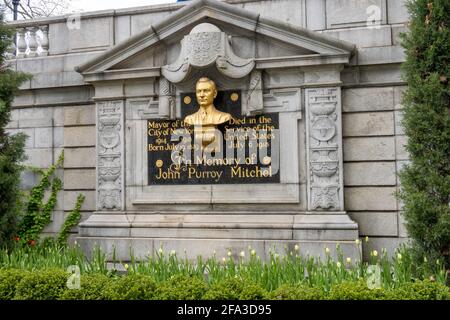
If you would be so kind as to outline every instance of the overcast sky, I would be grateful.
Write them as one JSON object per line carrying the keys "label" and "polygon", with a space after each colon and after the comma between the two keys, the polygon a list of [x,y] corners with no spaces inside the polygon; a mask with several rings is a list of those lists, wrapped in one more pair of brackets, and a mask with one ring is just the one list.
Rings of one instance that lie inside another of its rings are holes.
{"label": "overcast sky", "polygon": [[109,9],[115,9],[133,7],[140,6],[153,5],[158,4],[173,3],[178,2],[175,0],[72,0],[72,6],[76,11],[81,10],[84,12],[100,10]]}

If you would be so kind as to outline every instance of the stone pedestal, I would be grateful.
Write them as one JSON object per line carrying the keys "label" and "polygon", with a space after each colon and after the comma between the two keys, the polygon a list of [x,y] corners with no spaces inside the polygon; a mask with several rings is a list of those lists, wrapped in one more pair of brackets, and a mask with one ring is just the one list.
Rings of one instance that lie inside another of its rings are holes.
{"label": "stone pedestal", "polygon": [[336,254],[336,244],[340,245],[345,257],[350,257],[354,260],[360,258],[360,251],[354,240],[358,238],[358,227],[345,213],[323,214],[268,213],[263,215],[249,212],[228,213],[224,212],[210,212],[205,214],[144,213],[127,214],[123,213],[109,214],[97,214],[81,225],[79,243],[88,253],[94,243],[98,245],[106,252],[111,252],[115,247],[117,260],[129,261],[131,251],[136,258],[143,258],[156,252],[161,248],[166,252],[175,250],[179,256],[186,256],[193,261],[201,254],[204,258],[211,257],[215,252],[217,257],[226,257],[229,250],[236,256],[243,250],[247,255],[249,246],[261,257],[268,258],[271,250],[280,254],[294,252],[295,244],[300,246],[300,252],[303,256],[312,255],[324,256],[325,248],[330,248],[332,256]]}

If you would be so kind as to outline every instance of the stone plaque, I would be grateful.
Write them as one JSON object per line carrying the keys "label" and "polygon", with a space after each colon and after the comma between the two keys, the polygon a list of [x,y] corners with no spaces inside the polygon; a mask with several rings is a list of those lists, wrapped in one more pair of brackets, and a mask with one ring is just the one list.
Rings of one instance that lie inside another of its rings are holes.
{"label": "stone plaque", "polygon": [[220,118],[231,120],[211,126],[194,124],[195,120],[201,116],[196,93],[181,94],[181,119],[175,120],[148,120],[147,127],[148,142],[147,146],[148,156],[148,185],[216,184],[280,183],[279,160],[279,122],[277,113],[245,117],[241,116],[241,91],[222,91],[217,93],[214,103]]}

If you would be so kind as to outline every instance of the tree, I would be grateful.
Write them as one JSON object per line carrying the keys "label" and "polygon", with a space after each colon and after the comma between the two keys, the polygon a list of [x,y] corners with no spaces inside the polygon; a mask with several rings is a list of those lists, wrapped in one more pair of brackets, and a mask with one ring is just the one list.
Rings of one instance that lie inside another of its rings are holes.
{"label": "tree", "polygon": [[[21,0],[18,7],[18,15],[23,19],[33,19],[35,18],[52,16],[64,14],[70,11],[71,5],[72,0]],[[7,8],[12,12],[14,7],[12,1],[13,0],[3,0],[3,5]]]}
{"label": "tree", "polygon": [[5,127],[10,122],[11,110],[11,105],[18,88],[22,82],[30,77],[26,74],[14,72],[5,63],[5,53],[12,40],[12,30],[6,26],[0,14],[0,248],[10,244],[17,230],[20,206],[20,179],[21,167],[20,162],[24,160],[24,144],[26,136],[22,134],[11,135],[6,132]]}
{"label": "tree", "polygon": [[445,264],[446,268],[450,269],[449,253],[450,249],[450,89],[449,85],[450,69],[450,2],[446,0],[410,0],[407,5],[410,13],[409,33],[403,35],[402,43],[406,51],[406,61],[403,66],[404,74],[408,87],[403,99],[404,109],[404,119],[403,123],[408,140],[406,147],[410,155],[410,164],[400,173],[401,187],[399,194],[404,203],[404,215],[409,236],[412,240],[416,261],[421,263],[428,262],[428,267],[435,266],[438,259]]}

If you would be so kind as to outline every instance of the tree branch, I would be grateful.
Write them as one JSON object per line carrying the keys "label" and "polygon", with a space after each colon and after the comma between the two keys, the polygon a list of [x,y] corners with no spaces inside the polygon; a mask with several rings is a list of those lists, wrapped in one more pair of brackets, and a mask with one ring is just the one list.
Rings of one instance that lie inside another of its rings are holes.
{"label": "tree branch", "polygon": [[[72,0],[61,0],[57,1],[51,0],[22,0],[19,5],[18,10],[18,14],[24,19],[31,19],[41,17],[45,17],[67,13],[70,8]],[[12,12],[14,11],[14,7],[11,0],[4,0],[2,1],[6,8]]]}

